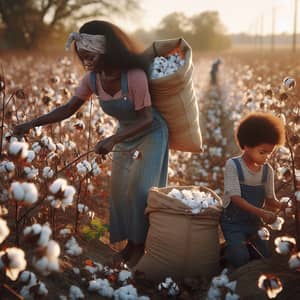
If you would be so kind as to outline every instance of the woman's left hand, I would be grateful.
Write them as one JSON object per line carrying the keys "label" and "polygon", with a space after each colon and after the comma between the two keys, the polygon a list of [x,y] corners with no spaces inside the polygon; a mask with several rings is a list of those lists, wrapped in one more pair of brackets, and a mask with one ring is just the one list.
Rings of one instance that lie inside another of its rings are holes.
{"label": "woman's left hand", "polygon": [[111,136],[97,143],[94,148],[94,152],[97,154],[105,155],[112,151],[113,148],[115,144],[114,138],[113,137],[115,136]]}

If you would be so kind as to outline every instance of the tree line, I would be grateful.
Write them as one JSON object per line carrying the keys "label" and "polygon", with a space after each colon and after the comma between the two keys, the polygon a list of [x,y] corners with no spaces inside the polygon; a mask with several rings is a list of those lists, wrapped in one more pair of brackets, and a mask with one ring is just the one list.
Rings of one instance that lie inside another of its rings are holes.
{"label": "tree line", "polygon": [[[30,49],[41,48],[45,45],[57,45],[58,49],[64,42],[68,33],[76,27],[77,22],[84,21],[91,18],[105,18],[125,14],[130,14],[133,16],[141,10],[138,0],[121,0],[117,1],[105,0],[0,0],[0,49]],[[206,11],[190,17],[178,12],[172,13],[164,17],[156,28],[150,31],[141,28],[132,34],[146,45],[157,39],[164,39],[178,37],[183,37],[196,50],[202,51],[209,50],[221,50],[230,47],[231,42],[229,37],[225,33],[225,29],[219,18],[218,12],[214,11]]]}

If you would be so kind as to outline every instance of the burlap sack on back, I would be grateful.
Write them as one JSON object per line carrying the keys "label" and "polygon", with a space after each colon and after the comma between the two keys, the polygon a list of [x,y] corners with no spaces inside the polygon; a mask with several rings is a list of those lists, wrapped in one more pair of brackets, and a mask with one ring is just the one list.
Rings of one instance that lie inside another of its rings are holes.
{"label": "burlap sack on back", "polygon": [[191,186],[175,187],[179,190],[186,189],[198,189],[202,191],[210,193],[221,205],[207,208],[204,212],[194,215],[190,212],[190,208],[180,201],[167,195],[174,187],[160,188],[152,188],[149,192],[146,212],[149,216],[150,225],[146,241],[145,249],[145,253],[133,270],[143,272],[146,278],[152,280],[162,280],[168,276],[178,279],[186,277],[201,276],[210,277],[219,273],[219,252],[220,248],[219,243],[218,227],[220,215],[222,210],[221,199],[210,188]]}
{"label": "burlap sack on back", "polygon": [[196,153],[202,151],[202,139],[199,120],[199,114],[197,101],[194,90],[192,77],[193,73],[192,53],[192,49],[183,38],[174,38],[176,39],[160,40],[155,41],[143,54],[151,61],[157,56],[164,56],[177,47],[181,49],[185,56],[185,64],[173,74],[163,77],[155,79],[149,79],[149,85],[153,106],[159,110],[167,122],[169,131],[169,147],[172,149]]}

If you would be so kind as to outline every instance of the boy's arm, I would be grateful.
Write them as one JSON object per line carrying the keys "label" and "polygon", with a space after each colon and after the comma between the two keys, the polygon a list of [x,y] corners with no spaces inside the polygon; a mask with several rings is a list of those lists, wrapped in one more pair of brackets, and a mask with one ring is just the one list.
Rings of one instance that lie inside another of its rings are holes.
{"label": "boy's arm", "polygon": [[231,196],[231,200],[232,202],[243,210],[255,215],[258,217],[262,218],[265,223],[270,224],[274,223],[276,220],[276,214],[273,212],[269,211],[265,209],[259,208],[251,204],[240,196],[234,195],[236,196]]}
{"label": "boy's arm", "polygon": [[275,194],[274,179],[274,172],[272,166],[268,164],[268,175],[266,184],[265,189],[266,187],[266,192],[265,203],[264,208],[275,211],[278,210],[282,210],[286,208],[287,207],[287,203],[283,203],[278,201]]}

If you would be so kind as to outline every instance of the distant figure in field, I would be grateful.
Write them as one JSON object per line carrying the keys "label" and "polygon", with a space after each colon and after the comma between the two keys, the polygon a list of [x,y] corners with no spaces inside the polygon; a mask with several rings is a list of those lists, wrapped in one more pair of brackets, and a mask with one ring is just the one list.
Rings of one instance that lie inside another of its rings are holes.
{"label": "distant figure in field", "polygon": [[217,75],[219,67],[219,66],[222,62],[220,58],[217,58],[212,64],[210,72],[211,82],[212,86],[213,85],[217,84]]}
{"label": "distant figure in field", "polygon": [[[221,226],[226,241],[225,256],[226,260],[234,267],[239,267],[247,263],[252,259],[259,258],[258,251],[265,257],[270,257],[270,252],[267,240],[263,240],[259,237],[258,230],[262,227],[262,223],[271,224],[275,222],[277,217],[275,211],[284,209],[287,204],[277,201],[274,189],[274,173],[271,165],[267,163],[269,157],[279,145],[283,145],[285,141],[285,130],[284,125],[281,119],[269,113],[254,112],[249,114],[240,121],[236,131],[236,141],[242,152],[241,155],[228,159],[225,166],[224,177],[224,191],[223,202],[224,210],[221,219]],[[249,246],[249,242],[255,246]]]}

